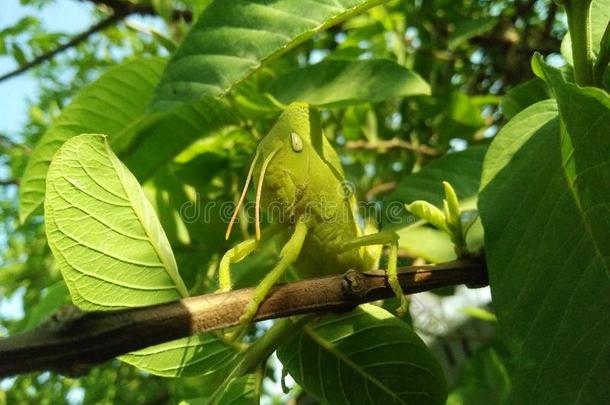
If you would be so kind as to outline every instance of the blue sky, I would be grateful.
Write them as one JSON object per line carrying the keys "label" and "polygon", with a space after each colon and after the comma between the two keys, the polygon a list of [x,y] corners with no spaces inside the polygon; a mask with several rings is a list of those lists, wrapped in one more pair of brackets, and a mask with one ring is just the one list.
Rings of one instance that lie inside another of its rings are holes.
{"label": "blue sky", "polygon": [[[0,30],[13,25],[23,17],[27,15],[37,15],[45,30],[72,33],[76,33],[88,28],[93,22],[92,13],[93,7],[90,3],[71,0],[58,0],[51,6],[46,7],[41,10],[31,6],[22,6],[18,0],[1,0],[0,11]],[[24,73],[0,83],[0,132],[13,137],[28,119],[27,99],[35,97],[36,85],[29,73]],[[0,56],[0,75],[15,69],[16,64],[11,57]]]}

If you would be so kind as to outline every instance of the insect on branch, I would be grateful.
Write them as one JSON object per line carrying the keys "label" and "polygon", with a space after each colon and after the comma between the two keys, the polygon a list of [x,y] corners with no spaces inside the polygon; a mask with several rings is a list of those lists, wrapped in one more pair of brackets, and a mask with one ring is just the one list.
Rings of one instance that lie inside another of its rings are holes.
{"label": "insect on branch", "polygon": [[[81,374],[94,365],[135,350],[184,337],[235,326],[254,292],[253,287],[227,292],[203,295],[156,305],[113,311],[83,312],[72,306],[63,307],[38,327],[30,331],[0,340],[0,377],[35,371],[52,370],[67,374]],[[335,312],[349,311],[360,304],[394,296],[384,271],[362,273],[351,270],[344,275],[310,279],[276,285],[259,308],[255,321],[308,313]],[[415,293],[443,287],[465,284],[473,288],[482,287],[488,284],[485,262],[481,259],[463,259],[435,266],[408,266],[400,269],[399,280],[405,293]]]}

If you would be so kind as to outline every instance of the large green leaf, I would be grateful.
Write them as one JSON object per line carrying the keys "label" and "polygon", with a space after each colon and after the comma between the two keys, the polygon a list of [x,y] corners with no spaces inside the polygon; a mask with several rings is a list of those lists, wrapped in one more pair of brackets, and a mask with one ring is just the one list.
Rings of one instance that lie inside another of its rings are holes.
{"label": "large green leaf", "polygon": [[392,97],[401,97],[417,95],[430,95],[430,87],[419,75],[390,60],[339,60],[329,59],[317,64],[287,72],[272,82],[269,89],[270,93],[280,101],[286,104],[295,101],[301,101],[320,106],[329,106],[346,105],[361,102],[376,102]]}
{"label": "large green leaf", "polygon": [[[151,206],[135,178],[111,151],[104,135],[80,135],[70,139],[59,150],[51,163],[47,178],[47,189],[45,201],[46,227],[49,244],[68,287],[74,303],[84,310],[106,310],[157,304],[187,296],[187,290],[179,274],[170,245]],[[126,355],[122,359],[152,373],[168,376],[200,374],[224,365],[235,356],[231,350],[211,336],[202,335],[173,341]]]}
{"label": "large green leaf", "polygon": [[40,206],[44,199],[45,181],[49,164],[54,154],[65,141],[82,133],[105,133],[113,136],[118,134],[126,127],[143,115],[153,93],[154,88],[165,65],[165,60],[160,58],[139,59],[120,65],[109,70],[78,95],[53,123],[37,144],[28,162],[20,187],[20,203],[19,214],[22,222]]}
{"label": "large green leaf", "polygon": [[329,315],[318,321],[309,324],[297,335],[279,347],[277,353],[280,360],[292,377],[310,394],[325,404],[443,404],[446,396],[445,380],[439,364],[425,345],[407,324],[381,308],[368,304],[359,307],[350,313],[342,315]]}
{"label": "large green leaf", "polygon": [[103,135],[82,135],[70,139],[56,154],[49,168],[45,206],[47,236],[52,250],[67,283],[74,301],[80,307],[87,310],[112,309],[148,305],[172,300],[187,296],[187,291],[181,279],[168,241],[149,202],[145,197],[136,179],[111,151]]}
{"label": "large green leaf", "polygon": [[217,0],[209,5],[194,25],[166,68],[156,92],[154,108],[163,110],[176,103],[196,101],[206,96],[220,96],[226,94],[238,83],[266,64],[273,58],[282,54],[319,32],[350,17],[382,2],[384,0],[280,0],[276,1],[262,0],[253,1],[245,0]]}
{"label": "large green leaf", "polygon": [[566,83],[558,72],[541,64],[540,59],[534,64],[538,74],[544,76],[557,99],[561,123],[555,102],[551,100],[538,103],[519,113],[496,136],[486,157],[482,179],[479,206],[485,230],[485,242],[492,294],[500,325],[517,359],[513,375],[515,403],[605,403],[610,396],[610,387],[607,383],[610,366],[610,290],[609,265],[610,247],[609,220],[610,182],[608,178],[610,159],[610,97],[599,89],[582,88]]}

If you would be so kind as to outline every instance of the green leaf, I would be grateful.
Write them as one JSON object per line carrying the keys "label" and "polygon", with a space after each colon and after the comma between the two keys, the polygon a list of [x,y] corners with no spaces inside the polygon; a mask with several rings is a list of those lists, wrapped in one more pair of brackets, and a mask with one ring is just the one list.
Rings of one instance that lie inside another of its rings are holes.
{"label": "green leaf", "polygon": [[226,127],[236,124],[236,119],[227,103],[218,100],[207,99],[191,104],[179,105],[172,109],[167,111],[151,113],[142,117],[116,136],[109,139],[112,147],[139,180],[143,181],[151,177],[161,168],[171,162],[173,158],[198,139],[216,134]]}
{"label": "green leaf", "polygon": [[198,100],[207,96],[221,96],[226,94],[237,84],[268,63],[271,59],[279,56],[321,31],[382,2],[382,0],[329,0],[307,1],[281,0],[277,2],[237,0],[226,1],[217,0],[208,6],[191,29],[168,65],[157,88],[153,108],[158,109],[167,109],[170,105]]}
{"label": "green leaf", "polygon": [[167,377],[177,377],[200,376],[200,378],[208,378],[214,374],[222,375],[229,365],[236,363],[238,358],[238,353],[211,333],[197,336],[193,336],[153,346],[120,356],[119,359],[141,369],[156,375]]}
{"label": "green leaf", "polygon": [[14,43],[12,45],[12,55],[15,60],[19,66],[22,66],[28,63],[27,58],[21,47],[18,44]]}
{"label": "green leaf", "polygon": [[498,351],[491,347],[487,347],[480,350],[464,364],[460,371],[460,376],[455,389],[451,392],[447,401],[447,405],[488,404],[493,404],[500,405],[509,403],[511,391],[511,383],[506,366]]}
{"label": "green leaf", "polygon": [[454,28],[450,34],[448,40],[449,49],[454,49],[467,41],[472,37],[483,34],[493,29],[496,25],[499,19],[495,17],[479,17],[477,18],[462,18],[457,21]]}
{"label": "green leaf", "polygon": [[259,405],[259,391],[258,387],[260,383],[260,379],[254,374],[249,374],[232,380],[218,397],[214,398],[200,398],[185,400],[178,405],[207,405],[220,404],[243,405]]}
{"label": "green leaf", "polygon": [[[455,259],[456,255],[452,241],[447,233],[431,228],[418,218],[404,210],[398,210],[397,207],[402,207],[402,203],[423,200],[437,207],[442,207],[445,196],[443,185],[443,181],[449,181],[461,199],[459,203],[462,212],[475,210],[483,159],[487,148],[483,146],[473,146],[461,152],[447,154],[425,166],[421,171],[405,177],[398,186],[384,201],[384,229],[396,230],[399,234],[399,248],[414,257],[420,257],[432,263],[438,263]],[[468,250],[474,252],[481,249],[482,231],[478,220],[466,236]]]}
{"label": "green leaf", "polygon": [[317,64],[287,72],[272,82],[268,91],[283,104],[288,104],[294,101],[301,101],[320,106],[330,106],[347,105],[365,102],[377,102],[393,97],[403,97],[417,95],[430,95],[430,87],[419,75],[390,60],[336,60],[332,59],[323,61]]}
{"label": "green leaf", "polygon": [[452,234],[457,235],[461,238],[462,232],[461,221],[460,208],[460,204],[456,193],[452,186],[447,181],[443,181],[443,186],[445,194],[444,205],[444,210],[446,221],[447,228],[449,229]]}
{"label": "green leaf", "polygon": [[155,304],[188,296],[187,291],[178,272],[171,248],[152,208],[135,178],[111,151],[104,135],[81,135],[68,140],[56,154],[49,169],[45,205],[47,233],[49,244],[65,278],[74,301],[80,308],[87,310],[114,309]]}
{"label": "green leaf", "polygon": [[27,318],[27,322],[24,328],[26,330],[31,329],[37,326],[62,306],[69,303],[69,294],[65,283],[61,280],[50,285],[46,288],[41,299],[32,310]]}
{"label": "green leaf", "polygon": [[[477,195],[481,173],[483,159],[487,150],[485,146],[474,146],[460,152],[447,154],[425,166],[421,171],[405,177],[394,191],[383,201],[386,208],[384,229],[397,229],[413,223],[413,217],[401,209],[397,212],[392,212],[396,202],[403,203],[409,203],[416,200],[424,200],[438,207],[442,207],[445,194],[442,182],[447,180],[453,187],[463,201]],[[462,202],[462,210],[466,208]]]}
{"label": "green leaf", "polygon": [[[111,151],[104,135],[79,135],[68,140],[55,155],[48,172],[45,205],[47,238],[51,249],[68,287],[74,303],[84,310],[107,310],[156,304],[178,299],[188,294],[177,268],[171,248],[154,212],[135,178]],[[170,376],[210,373],[214,367],[225,366],[236,354],[210,334],[177,340],[142,350],[120,357],[125,361],[154,374]]]}
{"label": "green leaf", "polygon": [[598,83],[602,83],[604,78],[604,74],[608,67],[610,63],[610,20],[609,20],[601,40],[600,43],[600,49],[594,68],[594,72]]}
{"label": "green leaf", "polygon": [[418,224],[411,227],[406,227],[397,231],[399,238],[399,246],[401,250],[406,252],[412,257],[424,258],[428,263],[438,263],[447,262],[456,259],[456,255],[450,237],[446,232],[418,223]]}
{"label": "green leaf", "polygon": [[511,119],[513,117],[519,112],[531,105],[535,103],[549,98],[548,89],[543,80],[536,78],[519,84],[507,92],[507,93],[502,99],[502,112],[507,119]]}
{"label": "green leaf", "polygon": [[[508,122],[496,136],[491,144],[495,147],[485,156],[480,187],[483,191],[487,186],[502,169],[509,164],[515,153],[520,150],[525,143],[538,131],[542,130],[544,126],[557,117],[557,108],[555,100],[546,100],[537,103],[527,108]],[[507,132],[509,135],[498,136]]]}
{"label": "green leaf", "polygon": [[19,214],[22,222],[40,206],[44,199],[45,181],[49,164],[54,154],[65,141],[82,133],[107,133],[112,138],[137,119],[144,113],[165,63],[162,58],[147,58],[129,62],[110,69],[97,80],[79,94],[53,123],[36,145],[26,167],[19,190],[20,203]]}
{"label": "green leaf", "polygon": [[448,231],[445,215],[442,210],[441,210],[434,205],[422,200],[417,200],[410,204],[406,204],[406,209],[413,214],[435,226],[437,229]]}
{"label": "green leaf", "polygon": [[579,87],[565,82],[559,72],[544,65],[539,58],[534,65],[536,72],[545,77],[557,100],[562,123],[558,118],[555,101],[546,101],[535,104],[515,116],[497,135],[490,147],[485,161],[479,205],[485,231],[486,256],[490,274],[490,283],[500,326],[517,360],[513,374],[515,403],[604,403],[610,396],[610,387],[607,383],[608,367],[610,363],[610,311],[610,289],[609,264],[610,250],[609,219],[610,183],[607,169],[610,164],[610,97],[598,89]]}
{"label": "green leaf", "polygon": [[444,377],[439,364],[426,346],[407,324],[381,308],[368,304],[359,307],[350,313],[342,315],[328,315],[318,321],[308,324],[300,333],[278,348],[278,357],[288,372],[306,391],[324,404],[353,404],[388,403],[443,404],[446,396]]}

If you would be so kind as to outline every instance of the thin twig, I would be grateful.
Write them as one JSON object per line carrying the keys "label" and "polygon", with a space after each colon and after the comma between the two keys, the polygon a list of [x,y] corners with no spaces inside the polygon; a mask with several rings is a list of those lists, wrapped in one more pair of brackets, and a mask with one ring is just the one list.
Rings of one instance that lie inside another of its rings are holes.
{"label": "thin twig", "polygon": [[[77,35],[67,42],[61,45],[56,48],[42,54],[30,61],[20,66],[14,70],[0,76],[0,82],[7,80],[45,62],[50,60],[58,54],[87,40],[94,34],[99,32],[132,14],[149,15],[156,15],[155,10],[150,6],[139,4],[125,2],[118,0],[91,0],[91,2],[97,5],[104,6],[112,10],[112,14],[89,28],[89,29]],[[193,17],[191,12],[186,10],[173,10],[172,20],[182,19],[186,21],[191,21]]]}
{"label": "thin twig", "polygon": [[129,12],[123,13],[118,13],[118,12],[102,20],[88,29],[88,30],[77,35],[67,42],[50,51],[42,54],[32,60],[5,74],[0,77],[0,82],[18,75],[53,58],[54,56],[87,40],[92,35],[103,30],[118,21],[129,15]]}
{"label": "thin twig", "polygon": [[398,183],[394,181],[391,182],[383,183],[376,185],[370,189],[366,192],[365,197],[366,201],[371,201],[380,194],[384,194],[394,190],[398,185]]}
{"label": "thin twig", "polygon": [[15,178],[13,179],[0,179],[0,186],[19,185],[19,179]]}
{"label": "thin twig", "polygon": [[[158,305],[103,312],[83,312],[72,306],[64,307],[36,329],[0,340],[0,377],[35,371],[52,370],[69,374],[81,373],[94,365],[135,350],[184,337],[235,326],[254,292],[253,287],[228,292],[204,295]],[[383,271],[364,273],[351,270],[344,275],[304,280],[275,286],[261,305],[255,321],[307,313],[335,311],[349,311],[359,304],[394,296]],[[484,259],[464,259],[435,266],[413,266],[402,268],[399,278],[404,291],[408,294],[461,284],[477,288],[488,284]]]}
{"label": "thin twig", "polygon": [[402,149],[409,150],[429,156],[438,156],[439,152],[433,148],[424,145],[416,146],[409,142],[396,138],[388,140],[380,140],[373,142],[363,140],[347,141],[345,145],[345,149],[355,150],[359,149],[366,150],[372,150],[382,152],[395,149]]}

